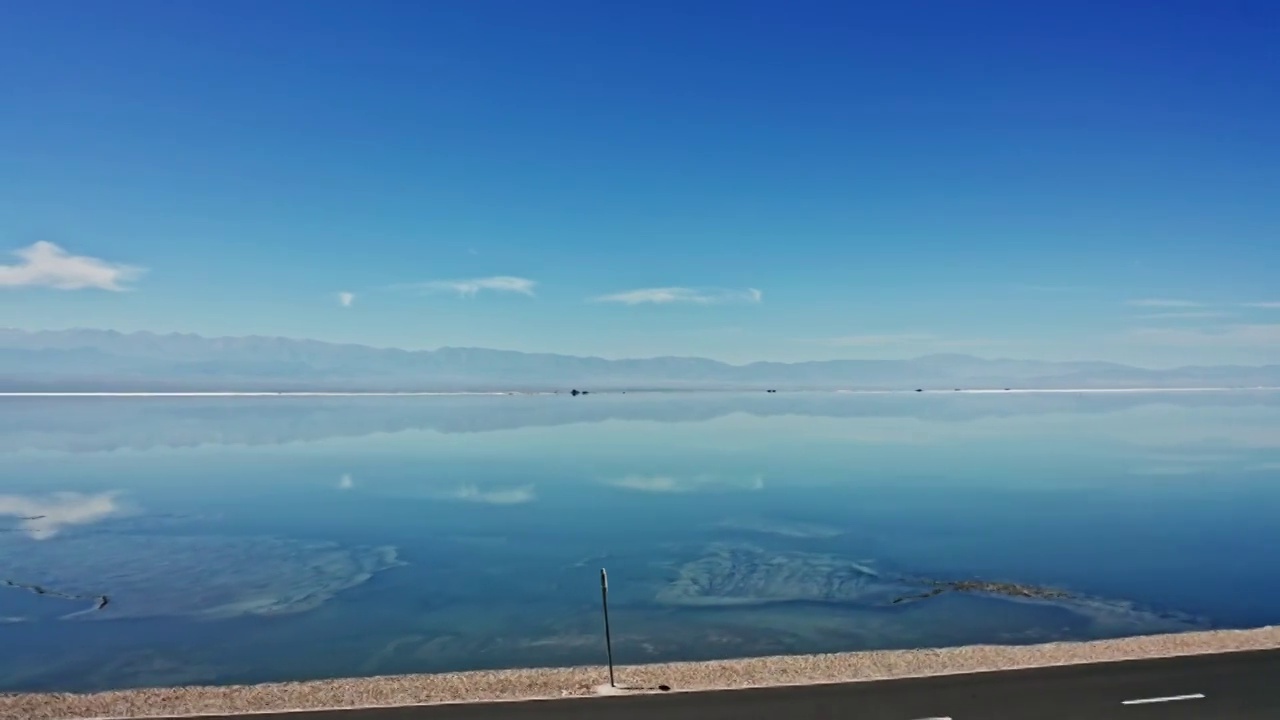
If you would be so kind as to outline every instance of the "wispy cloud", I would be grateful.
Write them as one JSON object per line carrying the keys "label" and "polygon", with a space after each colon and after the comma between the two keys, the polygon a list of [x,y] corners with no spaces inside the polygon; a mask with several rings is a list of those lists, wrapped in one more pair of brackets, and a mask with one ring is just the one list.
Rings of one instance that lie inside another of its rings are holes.
{"label": "wispy cloud", "polygon": [[1148,299],[1141,299],[1129,300],[1126,304],[1136,307],[1155,308],[1192,308],[1203,307],[1202,303],[1194,301],[1178,299],[1146,298]]}
{"label": "wispy cloud", "polygon": [[1246,307],[1260,309],[1280,309],[1280,301],[1268,301],[1264,302],[1256,302],[1242,303],[1242,307]]}
{"label": "wispy cloud", "polygon": [[1095,291],[1098,289],[1090,286],[1068,285],[1051,285],[1029,284],[1018,284],[1013,286],[1015,289],[1034,292],[1051,293],[1078,293]]}
{"label": "wispy cloud", "polygon": [[1178,312],[1162,312],[1138,314],[1130,316],[1132,319],[1145,320],[1181,320],[1208,319],[1230,317],[1229,313],[1217,311],[1180,311]]}
{"label": "wispy cloud", "polygon": [[638,289],[600,296],[593,298],[594,302],[615,303],[628,305],[685,303],[692,304],[721,304],[740,303],[757,304],[762,302],[763,293],[756,288],[731,289],[674,287],[659,287]]}
{"label": "wispy cloud", "polygon": [[338,481],[337,488],[341,490],[351,490],[354,486],[354,482],[352,476],[349,474],[343,474]]}
{"label": "wispy cloud", "polygon": [[118,493],[112,492],[85,494],[74,492],[58,492],[43,496],[0,495],[0,516],[17,516],[20,520],[19,527],[33,539],[43,540],[53,537],[66,526],[89,524],[122,513],[125,509],[116,499]]}
{"label": "wispy cloud", "polygon": [[482,291],[520,294],[534,297],[534,290],[537,284],[534,280],[511,276],[493,276],[489,277],[455,280],[439,280],[396,286],[399,288],[431,293],[452,293],[464,297],[473,297]]}
{"label": "wispy cloud", "polygon": [[1191,475],[1204,472],[1203,468],[1193,466],[1165,465],[1154,465],[1150,466],[1138,467],[1130,470],[1128,474],[1136,476],[1149,476],[1153,477],[1170,476],[1180,476]]}
{"label": "wispy cloud", "polygon": [[763,477],[758,475],[728,478],[715,475],[702,475],[683,477],[664,475],[629,475],[624,477],[605,481],[608,485],[628,490],[655,493],[686,493],[703,491],[746,490],[761,490],[764,485]]}
{"label": "wispy cloud", "polygon": [[351,307],[356,299],[356,295],[354,293],[344,291],[337,294],[338,303],[343,307]]}
{"label": "wispy cloud", "polygon": [[983,348],[987,349],[1007,344],[1006,340],[979,337],[971,338],[949,338],[929,333],[917,332],[903,332],[905,333],[858,334],[820,338],[797,339],[796,342],[814,343],[839,348],[883,348],[897,346],[914,346],[913,352],[957,352],[972,351]]}
{"label": "wispy cloud", "polygon": [[1151,464],[1169,464],[1173,465],[1186,464],[1217,466],[1232,464],[1236,464],[1243,460],[1246,456],[1236,452],[1208,451],[1194,449],[1189,451],[1183,450],[1147,453],[1141,458]]}
{"label": "wispy cloud", "polygon": [[502,505],[521,504],[531,502],[536,499],[533,485],[527,485],[514,487],[482,489],[475,485],[468,484],[459,487],[447,495],[448,498],[472,502]]}
{"label": "wispy cloud", "polygon": [[823,344],[839,347],[877,347],[891,345],[921,342],[930,342],[938,339],[935,335],[923,333],[900,333],[896,334],[867,334],[840,336],[821,339],[817,341]]}
{"label": "wispy cloud", "polygon": [[142,268],[110,262],[96,258],[72,255],[53,242],[40,241],[12,253],[22,261],[12,265],[0,265],[0,287],[47,287],[62,290],[97,289],[119,292],[127,290],[126,284],[138,278],[146,271]]}
{"label": "wispy cloud", "polygon": [[1206,474],[1222,468],[1238,465],[1245,456],[1236,453],[1191,451],[1148,453],[1139,460],[1139,464],[1129,470],[1129,475],[1156,476],[1170,476],[1200,474]]}
{"label": "wispy cloud", "polygon": [[1148,344],[1188,347],[1215,346],[1251,347],[1258,348],[1280,347],[1280,324],[1229,324],[1221,326],[1204,328],[1137,328],[1129,333],[1130,339]]}

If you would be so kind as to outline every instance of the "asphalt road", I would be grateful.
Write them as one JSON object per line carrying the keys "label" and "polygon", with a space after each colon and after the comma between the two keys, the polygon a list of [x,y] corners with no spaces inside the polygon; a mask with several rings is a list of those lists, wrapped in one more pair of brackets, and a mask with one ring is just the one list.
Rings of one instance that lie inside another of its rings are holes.
{"label": "asphalt road", "polygon": [[1000,672],[830,685],[606,697],[512,703],[487,703],[255,715],[252,720],[779,720],[831,718],[845,720],[1243,720],[1277,720],[1280,716],[1280,650]]}

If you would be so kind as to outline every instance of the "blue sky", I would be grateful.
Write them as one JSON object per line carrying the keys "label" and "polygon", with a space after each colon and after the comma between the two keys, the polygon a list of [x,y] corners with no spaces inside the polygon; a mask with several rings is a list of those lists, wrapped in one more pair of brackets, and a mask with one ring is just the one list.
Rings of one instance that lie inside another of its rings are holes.
{"label": "blue sky", "polygon": [[154,1],[11,4],[0,38],[0,326],[268,334],[403,347],[478,346],[607,356],[700,355],[733,361],[912,356],[936,351],[1019,357],[1109,359],[1149,365],[1280,362],[1280,10],[1272,2],[693,2],[212,2]]}

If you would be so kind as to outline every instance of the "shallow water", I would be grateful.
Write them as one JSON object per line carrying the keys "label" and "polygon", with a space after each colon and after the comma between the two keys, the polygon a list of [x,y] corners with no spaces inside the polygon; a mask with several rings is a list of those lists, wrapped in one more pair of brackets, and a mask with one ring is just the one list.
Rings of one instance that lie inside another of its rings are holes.
{"label": "shallow water", "polygon": [[[71,689],[257,681],[498,667],[594,663],[601,660],[599,569],[609,568],[615,658],[623,663],[982,642],[1018,643],[1280,622],[1280,579],[1272,560],[1280,537],[1280,392],[869,395],[729,393],[450,397],[0,398],[0,677],[2,690]],[[1065,590],[1070,598],[1048,600],[952,593],[898,602],[944,581],[978,579]]]}

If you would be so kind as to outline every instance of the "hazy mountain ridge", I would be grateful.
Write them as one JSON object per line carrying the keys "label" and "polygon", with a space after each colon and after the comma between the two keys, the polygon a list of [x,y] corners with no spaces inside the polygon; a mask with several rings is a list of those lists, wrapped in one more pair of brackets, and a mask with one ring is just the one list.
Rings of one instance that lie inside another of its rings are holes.
{"label": "hazy mountain ridge", "polygon": [[104,330],[27,331],[0,328],[0,391],[152,390],[540,390],[579,387],[590,389],[666,388],[673,389],[862,389],[1035,387],[1039,388],[1174,387],[1220,386],[1247,387],[1280,385],[1280,365],[1188,367],[1159,371],[1104,362],[1060,362],[981,358],[965,355],[932,355],[906,360],[836,360],[789,363],[763,362],[735,365],[703,358],[685,357],[609,360],[603,358],[471,348],[446,348],[418,351],[263,336],[207,338],[189,334],[124,333]]}

